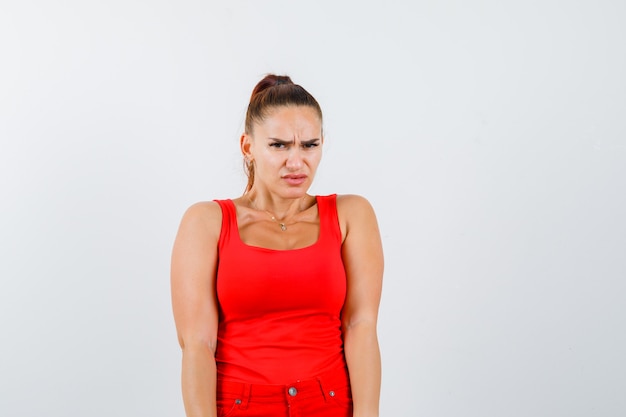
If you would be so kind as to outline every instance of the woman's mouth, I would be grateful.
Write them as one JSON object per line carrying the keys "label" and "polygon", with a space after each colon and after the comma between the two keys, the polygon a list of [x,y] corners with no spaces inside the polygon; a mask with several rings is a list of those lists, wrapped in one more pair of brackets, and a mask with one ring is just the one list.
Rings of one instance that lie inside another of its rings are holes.
{"label": "woman's mouth", "polygon": [[291,185],[295,186],[300,185],[306,181],[307,180],[307,176],[303,174],[289,174],[282,177],[282,179],[286,181],[289,185]]}

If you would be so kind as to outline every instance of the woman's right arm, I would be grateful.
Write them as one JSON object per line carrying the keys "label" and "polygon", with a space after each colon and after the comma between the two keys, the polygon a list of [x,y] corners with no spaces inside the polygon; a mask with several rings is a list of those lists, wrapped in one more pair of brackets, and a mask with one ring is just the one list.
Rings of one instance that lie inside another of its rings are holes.
{"label": "woman's right arm", "polygon": [[171,280],[172,302],[179,343],[182,349],[182,390],[185,409],[187,417],[216,417],[215,397],[216,391],[216,371],[215,354],[217,338],[218,315],[217,298],[215,289],[218,243],[221,226],[222,213],[217,203],[208,202],[195,204],[188,209],[184,215],[177,234],[173,249],[171,265]]}

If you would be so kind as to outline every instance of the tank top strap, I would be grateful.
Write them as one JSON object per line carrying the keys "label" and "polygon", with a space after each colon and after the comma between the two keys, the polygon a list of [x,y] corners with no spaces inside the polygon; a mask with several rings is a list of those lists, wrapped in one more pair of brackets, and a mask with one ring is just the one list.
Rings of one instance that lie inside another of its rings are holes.
{"label": "tank top strap", "polygon": [[320,222],[320,236],[324,236],[334,242],[341,244],[342,236],[338,218],[336,202],[337,194],[333,194],[325,196],[316,196],[318,207]]}
{"label": "tank top strap", "polygon": [[232,231],[237,232],[236,213],[236,208],[232,200],[229,199],[225,200],[213,200],[218,203],[221,209],[222,213],[222,219],[220,235],[218,244],[218,248],[220,251],[227,245],[231,238]]}

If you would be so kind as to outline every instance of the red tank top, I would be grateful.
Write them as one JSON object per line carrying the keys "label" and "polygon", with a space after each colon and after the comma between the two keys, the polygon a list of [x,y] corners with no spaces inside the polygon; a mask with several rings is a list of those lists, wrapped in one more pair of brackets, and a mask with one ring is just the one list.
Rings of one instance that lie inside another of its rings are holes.
{"label": "red tank top", "polygon": [[217,292],[219,307],[218,343],[216,353],[217,372],[218,378],[247,383],[282,384],[313,377],[345,365],[340,318],[346,295],[346,277],[341,254],[341,236],[336,207],[336,195],[316,197],[320,222],[319,239],[309,247],[291,250],[276,250],[251,246],[242,242],[239,235],[235,206],[231,200],[217,200],[223,215],[219,244],[219,257],[217,275]]}

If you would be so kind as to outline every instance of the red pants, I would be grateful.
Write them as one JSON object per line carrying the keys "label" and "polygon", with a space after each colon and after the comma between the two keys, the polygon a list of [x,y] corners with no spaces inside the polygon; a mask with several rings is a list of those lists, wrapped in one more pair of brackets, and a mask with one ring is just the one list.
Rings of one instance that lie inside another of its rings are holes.
{"label": "red pants", "polygon": [[342,369],[312,379],[299,381],[285,385],[271,385],[249,384],[218,380],[217,385],[217,417],[352,417],[352,403],[350,386],[347,371]]}

